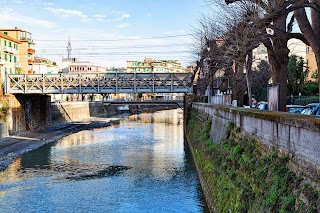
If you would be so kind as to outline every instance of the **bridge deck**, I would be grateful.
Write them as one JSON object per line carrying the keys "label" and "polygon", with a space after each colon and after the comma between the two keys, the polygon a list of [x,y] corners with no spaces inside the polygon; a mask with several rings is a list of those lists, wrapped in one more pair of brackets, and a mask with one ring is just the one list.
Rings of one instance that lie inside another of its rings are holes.
{"label": "bridge deck", "polygon": [[159,105],[157,104],[166,105],[179,104],[183,103],[183,100],[145,100],[141,101],[137,100],[134,100],[130,101],[105,101],[104,100],[103,105],[137,105]]}
{"label": "bridge deck", "polygon": [[5,92],[15,94],[87,94],[126,93],[188,93],[192,91],[191,73],[63,73],[59,74],[7,74],[5,78]]}

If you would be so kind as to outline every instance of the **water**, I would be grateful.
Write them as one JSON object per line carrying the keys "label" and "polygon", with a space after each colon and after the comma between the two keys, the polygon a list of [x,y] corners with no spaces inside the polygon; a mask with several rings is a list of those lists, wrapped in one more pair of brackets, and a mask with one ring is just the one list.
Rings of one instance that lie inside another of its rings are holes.
{"label": "water", "polygon": [[171,110],[148,114],[132,115],[118,126],[102,129],[80,132],[65,138],[57,143],[48,145],[25,155],[18,159],[4,171],[0,173],[0,213],[5,212],[125,212],[207,212],[204,202],[197,175],[193,164],[191,155],[185,147],[183,140],[183,123],[181,110]]}

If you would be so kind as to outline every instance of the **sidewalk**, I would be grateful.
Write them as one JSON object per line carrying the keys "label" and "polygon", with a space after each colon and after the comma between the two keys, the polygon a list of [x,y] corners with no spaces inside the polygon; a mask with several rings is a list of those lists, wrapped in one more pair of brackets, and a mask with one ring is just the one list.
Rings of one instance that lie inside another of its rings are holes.
{"label": "sidewalk", "polygon": [[63,124],[46,128],[47,129],[28,132],[24,132],[13,135],[6,138],[0,138],[0,171],[4,170],[9,165],[18,157],[23,154],[34,150],[46,144],[50,143],[55,142],[71,134],[86,130],[89,130],[97,128],[102,128],[110,126],[113,124],[117,124],[120,122],[120,118],[111,118],[97,117],[93,117],[82,121]]}

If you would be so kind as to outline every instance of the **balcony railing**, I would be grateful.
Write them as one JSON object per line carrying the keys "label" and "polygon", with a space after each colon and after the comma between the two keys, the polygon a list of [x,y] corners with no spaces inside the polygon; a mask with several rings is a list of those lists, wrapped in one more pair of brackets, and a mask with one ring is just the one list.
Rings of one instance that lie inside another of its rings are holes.
{"label": "balcony railing", "polygon": [[35,53],[35,49],[29,48],[28,49],[28,53],[34,54]]}
{"label": "balcony railing", "polygon": [[17,54],[17,53],[16,49],[15,49],[11,47],[5,47],[7,46],[3,47],[3,51],[6,52],[13,54]]}
{"label": "balcony railing", "polygon": [[21,68],[21,64],[19,63],[15,63],[15,67],[20,68]]}
{"label": "balcony railing", "polygon": [[6,62],[6,60],[2,59],[0,59],[0,65],[4,65]]}

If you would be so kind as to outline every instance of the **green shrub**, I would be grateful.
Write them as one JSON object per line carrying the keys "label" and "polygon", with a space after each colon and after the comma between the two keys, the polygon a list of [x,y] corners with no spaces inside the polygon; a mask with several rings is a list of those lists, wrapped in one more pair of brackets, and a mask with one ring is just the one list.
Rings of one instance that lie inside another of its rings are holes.
{"label": "green shrub", "polygon": [[[211,125],[211,121],[206,122],[197,120],[196,113],[192,112],[188,127],[188,138],[194,146],[197,161],[209,187],[216,212],[317,212],[317,208],[320,208],[318,201],[320,197],[319,191],[317,191],[309,185],[301,184],[303,180],[290,170],[287,165],[289,160],[288,156],[278,157],[277,153],[273,152],[265,155],[261,153],[261,144],[252,138],[241,133],[239,129],[232,123],[226,124],[226,137],[218,142],[212,142],[209,137],[210,128],[206,125]],[[300,199],[300,192],[308,199],[308,204],[304,203]]]}

